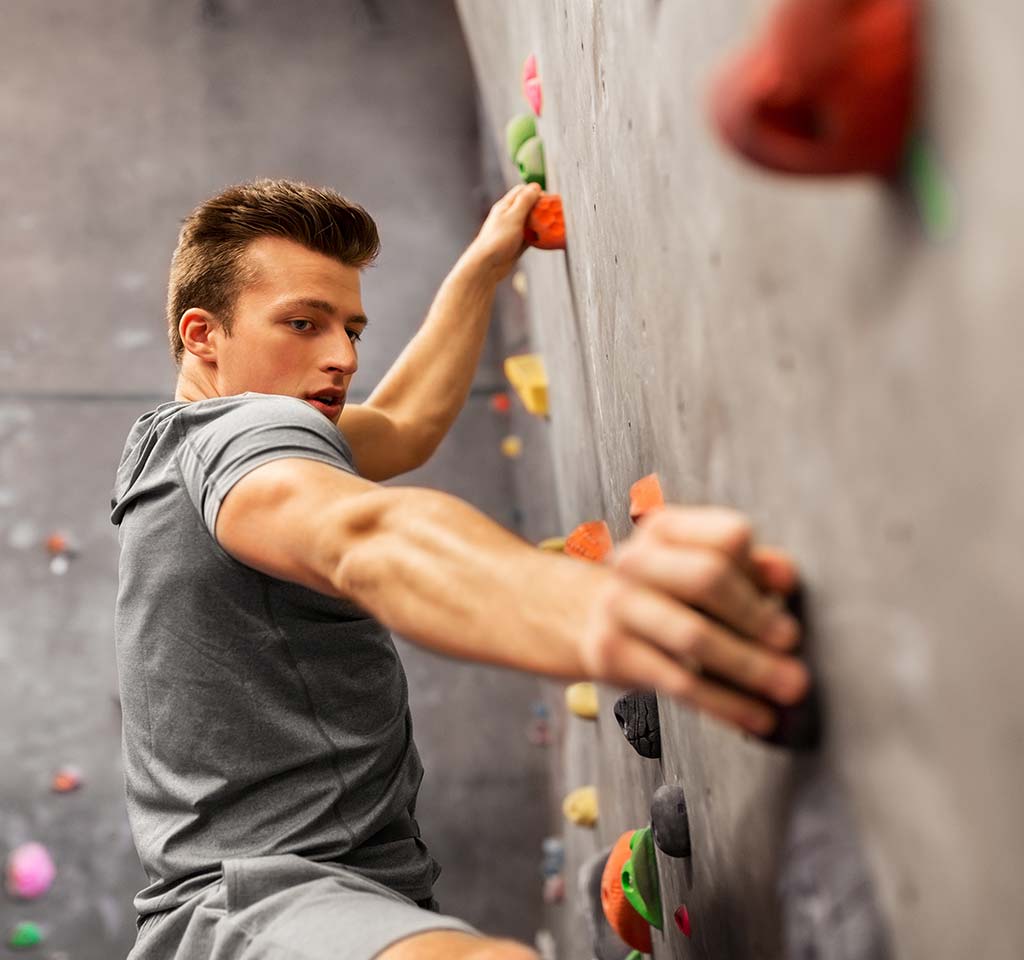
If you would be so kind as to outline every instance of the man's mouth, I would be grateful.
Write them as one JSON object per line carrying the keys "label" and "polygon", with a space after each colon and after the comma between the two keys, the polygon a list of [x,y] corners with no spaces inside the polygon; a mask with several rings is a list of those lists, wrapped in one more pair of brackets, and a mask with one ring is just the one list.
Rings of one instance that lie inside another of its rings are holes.
{"label": "man's mouth", "polygon": [[329,418],[334,419],[340,414],[344,404],[344,394],[328,393],[312,395],[305,397],[306,402]]}

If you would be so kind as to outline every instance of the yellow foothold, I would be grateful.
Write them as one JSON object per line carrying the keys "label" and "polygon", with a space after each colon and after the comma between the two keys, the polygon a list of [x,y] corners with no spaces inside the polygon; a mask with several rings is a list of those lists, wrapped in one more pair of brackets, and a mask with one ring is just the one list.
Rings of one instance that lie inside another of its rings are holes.
{"label": "yellow foothold", "polygon": [[522,270],[515,272],[512,279],[512,286],[516,293],[521,297],[525,298],[528,291],[528,282],[526,273]]}
{"label": "yellow foothold", "polygon": [[502,440],[501,449],[503,455],[511,459],[516,459],[521,455],[523,446],[521,438],[515,435],[509,435]]}
{"label": "yellow foothold", "polygon": [[598,811],[597,790],[595,786],[585,786],[576,789],[567,795],[563,802],[563,813],[571,822],[580,826],[592,827],[596,824],[598,817]]}
{"label": "yellow foothold", "polygon": [[596,686],[589,682],[579,682],[570,685],[566,688],[565,693],[567,708],[575,715],[585,719],[596,719],[598,715],[598,699]]}
{"label": "yellow foothold", "polygon": [[537,416],[548,416],[548,398],[547,393],[548,381],[542,357],[537,353],[509,357],[505,360],[504,369],[505,374],[528,411]]}
{"label": "yellow foothold", "polygon": [[544,539],[536,545],[542,550],[560,553],[564,552],[565,542],[565,537],[558,536]]}

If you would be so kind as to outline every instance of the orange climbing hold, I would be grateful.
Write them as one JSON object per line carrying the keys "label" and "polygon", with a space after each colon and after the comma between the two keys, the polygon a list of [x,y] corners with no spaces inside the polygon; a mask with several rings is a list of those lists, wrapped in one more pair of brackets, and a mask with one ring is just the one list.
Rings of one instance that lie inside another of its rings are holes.
{"label": "orange climbing hold", "polygon": [[712,87],[711,107],[714,124],[723,138],[748,159],[776,171],[809,175],[848,174],[892,175],[900,167],[913,120],[918,56],[917,26],[919,0],[782,0],[758,39],[724,68]]}
{"label": "orange climbing hold", "polygon": [[536,202],[527,218],[524,230],[524,237],[527,244],[540,249],[550,250],[565,249],[566,244],[563,205],[559,194],[542,195]]}
{"label": "orange climbing hold", "polygon": [[630,489],[630,520],[635,523],[644,515],[652,510],[664,506],[664,499],[657,473],[652,473],[635,482]]}
{"label": "orange climbing hold", "polygon": [[630,841],[634,832],[630,830],[622,834],[613,847],[604,868],[601,881],[601,901],[604,914],[609,924],[622,940],[632,948],[646,954],[653,952],[650,926],[628,901],[622,888],[621,876],[624,865],[631,857]]}
{"label": "orange climbing hold", "polygon": [[614,548],[610,531],[605,521],[588,521],[579,525],[570,533],[565,542],[564,552],[568,555],[594,562],[602,562]]}

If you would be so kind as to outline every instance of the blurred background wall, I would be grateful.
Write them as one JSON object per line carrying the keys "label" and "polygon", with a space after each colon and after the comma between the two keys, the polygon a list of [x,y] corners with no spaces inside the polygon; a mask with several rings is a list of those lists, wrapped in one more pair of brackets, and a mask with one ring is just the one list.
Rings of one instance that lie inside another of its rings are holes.
{"label": "blurred background wall", "polygon": [[[138,415],[172,396],[175,371],[168,355],[163,314],[167,271],[181,219],[196,205],[228,184],[259,176],[282,176],[327,185],[364,204],[379,222],[384,252],[364,279],[364,302],[374,323],[362,346],[353,399],[364,398],[420,323],[439,282],[469,240],[494,197],[483,183],[473,77],[454,9],[444,0],[295,0],[117,0],[77,5],[44,0],[5,5],[0,32],[0,289],[0,746],[0,860],[19,843],[38,840],[51,850],[59,874],[48,897],[27,905],[0,896],[0,933],[5,941],[16,920],[39,920],[49,937],[40,955],[63,952],[76,960],[109,960],[126,954],[135,936],[131,897],[145,882],[127,830],[119,762],[120,732],[112,631],[117,539],[108,518],[110,486],[127,430]],[[445,870],[435,890],[443,907],[495,933],[532,940],[540,915],[539,844],[549,825],[543,753],[525,738],[538,688],[534,679],[446,661],[403,642],[417,739],[427,771],[417,813],[424,836]],[[498,347],[491,346],[467,408],[434,462],[406,480],[451,490],[514,528],[514,482],[498,444],[507,426],[488,407],[488,396],[501,382]],[[65,574],[53,574],[44,541],[58,531],[76,551]],[[51,777],[63,763],[81,767],[85,786],[67,796],[50,792]]]}

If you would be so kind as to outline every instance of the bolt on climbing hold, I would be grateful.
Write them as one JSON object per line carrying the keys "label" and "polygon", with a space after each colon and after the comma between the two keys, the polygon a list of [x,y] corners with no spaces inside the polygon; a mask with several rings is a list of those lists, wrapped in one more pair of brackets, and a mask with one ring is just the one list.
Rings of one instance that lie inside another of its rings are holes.
{"label": "bolt on climbing hold", "polygon": [[617,700],[613,708],[614,715],[627,741],[640,756],[649,759],[656,759],[661,757],[660,724],[657,696],[654,691],[633,690],[626,693]]}
{"label": "bolt on climbing hold", "polygon": [[635,482],[630,489],[630,506],[629,513],[631,521],[635,523],[645,514],[664,505],[664,498],[657,473],[652,473]]}
{"label": "bolt on climbing hold", "polygon": [[630,830],[623,833],[614,844],[605,864],[601,880],[601,901],[605,918],[617,935],[629,946],[644,953],[652,952],[652,942],[649,922],[640,914],[625,892],[622,881],[624,868],[632,855],[631,842],[635,831]]}
{"label": "bolt on climbing hold", "polygon": [[565,797],[562,808],[565,816],[573,823],[580,826],[591,827],[598,821],[598,802],[596,786],[588,785],[573,790]]}
{"label": "bolt on climbing hold", "polygon": [[47,849],[40,843],[26,843],[14,849],[8,857],[5,874],[6,890],[10,896],[20,899],[35,899],[46,893],[52,885],[56,872],[54,864]]}
{"label": "bolt on climbing hold", "polygon": [[54,575],[61,576],[69,570],[70,560],[74,554],[74,549],[67,535],[61,532],[53,532],[47,538],[45,543],[46,549],[50,556],[50,570]]}
{"label": "bolt on climbing hold", "polygon": [[596,685],[590,682],[578,682],[568,686],[565,691],[566,705],[570,712],[579,717],[586,719],[596,719],[598,715],[598,698]]}
{"label": "bolt on climbing hold", "polygon": [[535,746],[544,747],[549,746],[552,742],[552,736],[550,726],[545,718],[539,718],[534,719],[528,732],[528,738],[530,743]]}
{"label": "bolt on climbing hold", "polygon": [[535,55],[531,53],[524,62],[522,70],[522,90],[524,97],[537,117],[541,116],[543,103],[541,82],[538,73],[537,63]]}
{"label": "bolt on climbing hold", "polygon": [[692,930],[690,918],[686,905],[680,905],[674,913],[674,919],[677,929],[689,939],[692,935]]}
{"label": "bolt on climbing hold", "polygon": [[54,776],[51,783],[51,788],[53,792],[62,793],[67,793],[78,789],[82,784],[82,775],[80,770],[76,767],[70,766],[66,766],[57,771]]}
{"label": "bolt on climbing hold", "polygon": [[691,856],[691,844],[688,814],[683,786],[675,784],[665,784],[657,789],[653,795],[650,809],[652,830],[655,844],[667,856],[675,858],[686,858]]}
{"label": "bolt on climbing hold", "polygon": [[532,138],[537,136],[536,124],[533,116],[527,113],[522,113],[510,119],[506,126],[506,143],[509,159],[516,164],[516,157],[522,145]]}
{"label": "bolt on climbing hold", "polygon": [[513,288],[520,297],[525,298],[528,292],[528,281],[526,273],[522,270],[518,270],[513,274],[512,281]]}
{"label": "bolt on climbing hold", "polygon": [[602,562],[613,549],[613,544],[610,531],[606,523],[602,521],[587,521],[577,526],[566,538],[564,552],[568,555],[584,560],[595,562]]}
{"label": "bolt on climbing hold", "polygon": [[583,913],[590,939],[594,960],[626,960],[630,957],[641,957],[640,953],[632,950],[621,938],[609,922],[604,909],[602,898],[602,883],[606,866],[613,848],[609,846],[590,856],[580,867],[577,874],[578,903]]}
{"label": "bolt on climbing hold", "polygon": [[493,412],[504,414],[509,412],[511,408],[511,400],[507,392],[501,391],[492,395],[489,400],[489,406]]}
{"label": "bolt on climbing hold", "polygon": [[504,363],[504,373],[530,414],[543,417],[548,415],[548,381],[543,359],[540,354],[526,354],[507,357]]}
{"label": "bolt on climbing hold", "polygon": [[917,31],[919,0],[815,0],[782,0],[750,47],[726,65],[712,85],[711,108],[714,124],[723,139],[749,160],[776,171],[808,175],[871,174],[887,177],[897,172],[906,149],[915,109],[915,87],[919,57]]}
{"label": "bolt on climbing hold", "polygon": [[538,548],[548,552],[563,553],[565,549],[566,537],[551,537],[543,540],[537,544]]}
{"label": "bolt on climbing hold", "polygon": [[[823,735],[823,711],[816,682],[812,675],[811,685],[805,697],[797,703],[776,708],[778,721],[773,731],[759,738],[764,742],[793,750],[808,751],[818,749]],[[788,613],[795,618],[806,633],[805,596],[803,588],[799,586],[786,597],[785,603]]]}
{"label": "bolt on climbing hold", "polygon": [[16,924],[7,943],[11,948],[18,949],[36,946],[43,942],[44,936],[42,931],[38,924],[28,921],[24,921]]}
{"label": "bolt on climbing hold", "polygon": [[561,198],[558,194],[541,195],[527,216],[524,228],[524,239],[527,244],[538,249],[551,250],[563,250],[566,246],[564,214]]}
{"label": "bolt on climbing hold", "polygon": [[519,170],[521,178],[524,183],[538,183],[542,190],[546,189],[546,172],[543,142],[539,136],[533,136],[522,143],[515,155],[514,161]]}
{"label": "bolt on climbing hold", "polygon": [[523,447],[522,441],[520,437],[515,435],[508,435],[501,441],[501,451],[504,456],[510,459],[516,459],[521,455]]}

